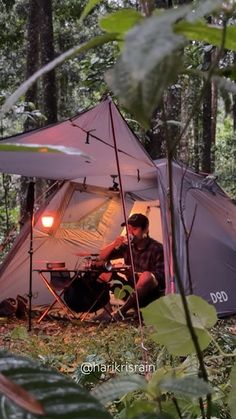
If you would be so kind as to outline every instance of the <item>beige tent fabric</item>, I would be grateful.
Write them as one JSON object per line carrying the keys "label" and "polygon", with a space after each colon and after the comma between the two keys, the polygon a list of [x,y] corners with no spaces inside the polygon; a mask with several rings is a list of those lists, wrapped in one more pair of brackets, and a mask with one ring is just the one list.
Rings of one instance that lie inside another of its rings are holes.
{"label": "beige tent fabric", "polygon": [[161,243],[163,243],[162,227],[161,222],[160,207],[158,199],[153,201],[135,201],[132,209],[130,213],[130,215],[134,213],[142,213],[148,217],[149,221],[149,233],[151,237],[155,239]]}

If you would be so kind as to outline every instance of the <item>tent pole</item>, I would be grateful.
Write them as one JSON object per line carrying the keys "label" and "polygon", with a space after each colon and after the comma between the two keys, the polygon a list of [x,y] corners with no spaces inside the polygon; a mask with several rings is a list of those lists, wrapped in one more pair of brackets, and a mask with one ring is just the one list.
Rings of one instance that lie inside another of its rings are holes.
{"label": "tent pole", "polygon": [[[121,173],[120,168],[119,158],[117,144],[113,118],[111,104],[112,106],[112,102],[110,98],[109,101],[109,111],[110,115],[112,132],[114,147],[116,162],[119,181],[120,191],[122,203],[124,219],[125,221],[126,230],[128,233],[128,224],[127,213],[125,203],[125,198],[124,193]],[[127,234],[129,252],[130,256],[131,268],[134,284],[135,289],[136,301],[137,306],[139,323],[142,336],[141,337],[141,341],[142,341],[141,345],[144,361],[147,362],[147,350],[144,345],[144,340],[142,326],[142,321],[140,311],[140,307],[138,297],[137,288],[137,284],[135,276],[135,271],[132,251],[131,242],[129,234]]]}
{"label": "tent pole", "polygon": [[[114,147],[116,161],[118,176],[120,189],[120,193],[122,202],[122,204],[124,219],[127,231],[128,232],[127,212],[126,210],[125,203],[124,193],[122,180],[121,175],[119,160],[118,151],[117,145],[113,118],[111,106],[112,102],[110,100],[109,104],[109,108],[111,123],[112,132]],[[129,249],[131,252],[131,245],[129,237],[128,238],[128,244],[130,249]],[[131,259],[132,261],[132,257],[131,255]]]}
{"label": "tent pole", "polygon": [[34,209],[35,187],[35,182],[31,181],[29,184],[27,196],[27,200],[26,207],[27,210],[30,215],[30,244],[28,254],[29,252],[29,288],[28,297],[29,303],[28,322],[28,330],[31,331],[32,321],[32,285],[33,263],[33,237],[34,215]]}
{"label": "tent pole", "polygon": [[[127,233],[128,232],[128,228],[127,213],[125,204],[125,200],[123,186],[120,168],[118,151],[116,137],[115,133],[114,124],[111,106],[112,103],[110,99],[109,106],[109,108],[111,123],[112,132],[114,147],[116,162],[119,181],[121,199],[122,203],[123,212],[126,229]],[[134,281],[135,286],[136,288],[135,273],[131,244],[129,234],[127,234],[128,245],[130,254],[131,266],[132,273]]]}
{"label": "tent pole", "polygon": [[174,273],[173,249],[174,244],[173,243],[174,238],[173,235],[173,229],[171,211],[171,202],[173,194],[172,173],[172,157],[168,151],[167,163],[168,181],[168,200],[167,205],[168,209],[168,213],[169,243],[169,263],[168,261],[169,266],[170,282],[170,287],[169,292],[172,294],[176,292]]}
{"label": "tent pole", "polygon": [[32,267],[33,251],[33,222],[34,218],[32,213],[31,215],[30,222],[30,246],[29,251],[30,263],[29,282],[29,290],[28,297],[29,301],[29,305],[28,322],[29,320],[28,327],[28,331],[31,331],[32,317],[32,273],[33,265]]}

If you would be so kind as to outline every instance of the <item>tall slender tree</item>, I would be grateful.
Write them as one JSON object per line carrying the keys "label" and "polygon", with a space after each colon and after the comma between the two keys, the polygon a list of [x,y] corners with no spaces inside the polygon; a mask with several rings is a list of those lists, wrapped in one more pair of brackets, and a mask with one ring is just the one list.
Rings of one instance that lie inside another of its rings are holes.
{"label": "tall slender tree", "polygon": [[162,111],[160,107],[159,107],[155,110],[151,123],[151,129],[147,131],[146,136],[146,138],[144,144],[146,149],[152,158],[155,159],[163,157],[166,155],[165,150],[165,131],[164,126],[162,121],[163,119]]}
{"label": "tall slender tree", "polygon": [[[205,92],[203,100],[203,105],[202,128],[202,171],[209,173],[211,172],[211,161],[212,139],[212,119],[211,121],[212,115],[212,83],[209,81],[205,87]],[[204,62],[203,64],[205,72],[209,70],[212,62],[212,47],[208,45],[205,47],[204,58]]]}
{"label": "tall slender tree", "polygon": [[[26,80],[34,73],[38,70],[39,66],[39,24],[40,26],[39,17],[39,9],[37,0],[29,0],[28,7],[27,29],[26,42]],[[20,182],[20,225],[23,225],[27,217],[25,206],[25,198],[27,193],[28,183],[28,178],[22,176]],[[37,107],[38,101],[38,84],[36,81],[26,93],[25,100],[28,105],[26,105],[26,110],[32,110],[32,105]],[[33,118],[28,117],[24,124],[24,130],[27,131],[37,127],[37,121]]]}
{"label": "tall slender tree", "polygon": [[[236,131],[236,95],[234,95],[233,98],[233,124],[234,131]],[[236,66],[236,53],[233,54],[234,65]]]}
{"label": "tall slender tree", "polygon": [[[167,118],[170,122],[168,131],[171,139],[175,139],[179,135],[180,129],[177,124],[181,119],[181,88],[179,84],[175,84],[169,88],[163,98]],[[148,151],[152,158],[159,158],[165,156],[165,147],[166,135],[163,122],[163,118],[164,116],[160,107],[158,107],[154,113],[152,120],[152,125],[151,130],[146,133],[149,139],[146,146]],[[191,2],[193,0],[178,0],[177,2],[173,2],[173,0],[155,0],[155,6],[158,8],[164,8],[166,9],[171,8],[178,3],[179,5]],[[184,155],[186,155],[186,146],[184,150]]]}
{"label": "tall slender tree", "polygon": [[[180,122],[181,118],[181,88],[180,84],[176,84],[172,86],[168,90],[166,94],[166,99],[165,104],[167,119],[168,127],[168,131],[170,138],[171,141],[177,140],[175,139],[179,137],[180,132],[180,128],[178,124]],[[182,154],[182,160],[186,160],[187,159],[186,154],[186,150],[184,146],[183,148],[184,150]]]}
{"label": "tall slender tree", "polygon": [[[42,66],[53,60],[55,56],[54,49],[53,22],[52,0],[40,0],[39,4],[40,10],[40,41],[41,63]],[[57,101],[56,82],[55,69],[43,76],[43,112],[47,119],[47,123],[52,123],[57,122]]]}
{"label": "tall slender tree", "polygon": [[[39,67],[39,11],[38,4],[37,0],[30,0],[29,3],[28,13],[27,34],[27,44],[26,49],[27,47],[26,62],[26,78],[27,80]],[[35,82],[32,87],[26,92],[25,98],[26,102],[32,102],[37,106],[37,98],[38,86]]]}

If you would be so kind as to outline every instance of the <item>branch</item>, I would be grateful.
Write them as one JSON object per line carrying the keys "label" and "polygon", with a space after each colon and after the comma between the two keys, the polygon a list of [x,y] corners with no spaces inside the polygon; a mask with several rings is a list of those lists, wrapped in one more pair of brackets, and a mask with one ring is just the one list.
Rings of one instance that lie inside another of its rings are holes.
{"label": "branch", "polygon": [[[166,134],[167,146],[168,167],[169,189],[169,202],[170,218],[171,226],[172,242],[171,244],[172,250],[174,271],[175,275],[185,314],[186,322],[188,328],[194,345],[197,356],[199,362],[201,374],[204,381],[208,382],[208,377],[206,369],[204,362],[204,358],[199,343],[198,338],[193,325],[183,285],[180,274],[176,248],[175,227],[174,212],[173,189],[173,178],[172,169],[173,149],[170,145],[170,141],[164,105],[162,101],[164,125]],[[211,407],[211,395],[208,396],[209,410]]]}
{"label": "branch", "polygon": [[179,202],[180,212],[180,216],[184,231],[185,236],[186,254],[187,270],[190,289],[190,293],[193,294],[193,288],[191,276],[190,262],[189,247],[189,242],[194,224],[195,218],[196,218],[197,204],[195,205],[194,212],[189,230],[187,230],[187,229],[184,217],[184,210],[182,205],[183,189],[184,179],[187,172],[187,167],[186,165],[185,170],[181,180],[180,197]]}

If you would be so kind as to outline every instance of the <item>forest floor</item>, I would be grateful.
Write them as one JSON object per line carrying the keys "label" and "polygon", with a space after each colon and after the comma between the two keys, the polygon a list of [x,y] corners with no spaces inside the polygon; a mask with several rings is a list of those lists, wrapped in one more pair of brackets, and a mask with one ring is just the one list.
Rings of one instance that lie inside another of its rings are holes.
{"label": "forest floor", "polygon": [[[141,342],[142,342],[139,325],[135,322],[129,322],[112,323],[105,325],[76,320],[71,322],[62,318],[49,318],[39,324],[34,316],[32,322],[32,330],[28,333],[28,320],[21,320],[0,318],[0,348],[15,354],[28,356],[51,368],[69,376],[89,388],[93,386],[88,380],[84,380],[78,367],[83,363],[92,360],[114,367],[107,369],[105,376],[106,380],[120,372],[114,365],[140,365],[142,358]],[[217,349],[212,343],[205,352],[205,357],[210,380],[219,390],[220,398],[224,404],[224,394],[229,392],[228,380],[231,367],[234,361],[232,357],[226,358],[214,355],[220,355]],[[219,320],[213,331],[214,337],[224,352],[231,353],[235,350],[236,342],[236,316]],[[150,335],[150,328],[143,326],[143,337],[150,365],[169,365],[176,366],[181,362],[179,358],[170,356],[164,348],[151,340]],[[224,418],[230,417],[223,414]]]}
{"label": "forest floor", "polygon": [[[6,319],[0,318],[0,348],[18,354],[29,356],[40,361],[45,365],[55,368],[59,371],[66,374],[72,375],[78,365],[86,361],[89,356],[96,356],[104,360],[104,362],[111,364],[112,362],[120,364],[127,361],[134,362],[138,362],[141,358],[141,337],[138,323],[136,321],[111,323],[105,325],[101,324],[93,323],[89,321],[72,320],[72,323],[63,318],[52,318],[45,319],[38,325],[37,319],[33,318],[31,331],[28,333],[28,320],[19,320],[14,318]],[[147,328],[144,327],[144,338],[147,345],[149,354],[153,361],[157,356],[161,348],[148,337]]]}

